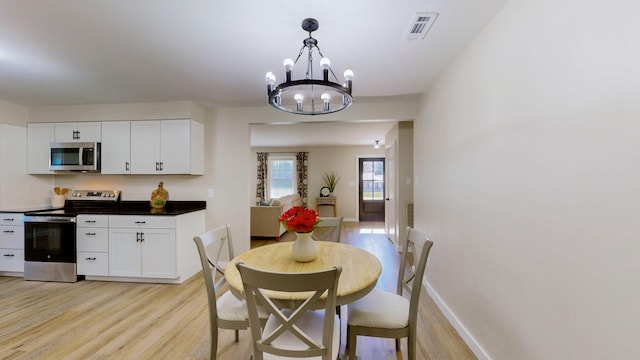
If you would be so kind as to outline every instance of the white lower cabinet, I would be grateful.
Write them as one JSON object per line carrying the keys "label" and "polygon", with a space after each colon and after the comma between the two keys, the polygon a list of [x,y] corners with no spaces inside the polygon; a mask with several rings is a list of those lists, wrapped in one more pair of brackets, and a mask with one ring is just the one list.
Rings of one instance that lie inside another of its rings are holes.
{"label": "white lower cabinet", "polygon": [[22,273],[24,270],[24,225],[22,219],[23,213],[0,213],[0,271],[13,272],[18,272]]}
{"label": "white lower cabinet", "polygon": [[175,217],[151,216],[110,216],[109,221],[109,276],[118,277],[163,278],[173,279],[177,277],[176,256],[176,226]]}
{"label": "white lower cabinet", "polygon": [[108,220],[109,216],[105,215],[77,215],[77,228],[76,232],[77,244],[77,271],[79,275],[108,276],[109,272],[109,249]]}

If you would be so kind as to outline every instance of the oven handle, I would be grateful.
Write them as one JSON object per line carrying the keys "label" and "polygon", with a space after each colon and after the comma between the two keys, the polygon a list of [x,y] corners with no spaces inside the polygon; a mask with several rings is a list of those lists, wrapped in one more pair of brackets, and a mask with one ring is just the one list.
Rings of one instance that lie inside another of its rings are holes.
{"label": "oven handle", "polygon": [[45,216],[25,216],[22,220],[26,223],[76,223],[76,217],[67,217]]}

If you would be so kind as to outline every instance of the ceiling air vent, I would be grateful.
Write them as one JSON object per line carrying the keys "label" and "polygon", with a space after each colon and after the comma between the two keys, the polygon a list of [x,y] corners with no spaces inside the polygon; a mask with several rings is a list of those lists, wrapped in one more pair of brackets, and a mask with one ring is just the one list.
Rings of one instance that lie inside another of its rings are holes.
{"label": "ceiling air vent", "polygon": [[424,39],[426,35],[432,26],[434,22],[438,15],[438,13],[417,12],[414,16],[410,24],[408,32],[405,38],[408,41],[420,40]]}

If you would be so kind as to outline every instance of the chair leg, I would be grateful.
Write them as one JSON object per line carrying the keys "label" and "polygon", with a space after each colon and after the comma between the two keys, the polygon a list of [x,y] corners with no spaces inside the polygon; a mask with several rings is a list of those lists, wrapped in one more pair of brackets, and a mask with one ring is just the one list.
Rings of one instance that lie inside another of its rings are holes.
{"label": "chair leg", "polygon": [[395,340],[396,351],[400,351],[401,349],[401,339],[397,338]]}
{"label": "chair leg", "polygon": [[411,360],[415,360],[416,356],[416,340],[415,336],[410,335],[407,339],[408,355],[408,359]]}
{"label": "chair leg", "polygon": [[356,354],[357,336],[351,327],[352,326],[347,326],[347,341],[348,353],[349,355],[348,360],[356,360]]}
{"label": "chair leg", "polygon": [[215,328],[211,328],[211,343],[210,360],[216,360],[217,358],[218,335],[218,330],[216,326]]}
{"label": "chair leg", "polygon": [[235,331],[235,341],[236,343],[239,342],[239,331],[237,328]]}

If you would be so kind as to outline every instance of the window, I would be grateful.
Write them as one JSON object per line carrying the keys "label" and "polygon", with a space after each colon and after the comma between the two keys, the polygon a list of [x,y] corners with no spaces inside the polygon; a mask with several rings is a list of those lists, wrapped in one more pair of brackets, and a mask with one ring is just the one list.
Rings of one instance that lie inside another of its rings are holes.
{"label": "window", "polygon": [[362,166],[362,178],[363,192],[362,196],[364,201],[371,200],[384,200],[384,160],[377,160],[375,161],[363,161]]}
{"label": "window", "polygon": [[289,195],[296,193],[296,161],[295,156],[291,155],[292,156],[270,156],[268,160],[268,168],[267,172],[268,176],[267,183],[268,198],[278,198],[282,196]]}

